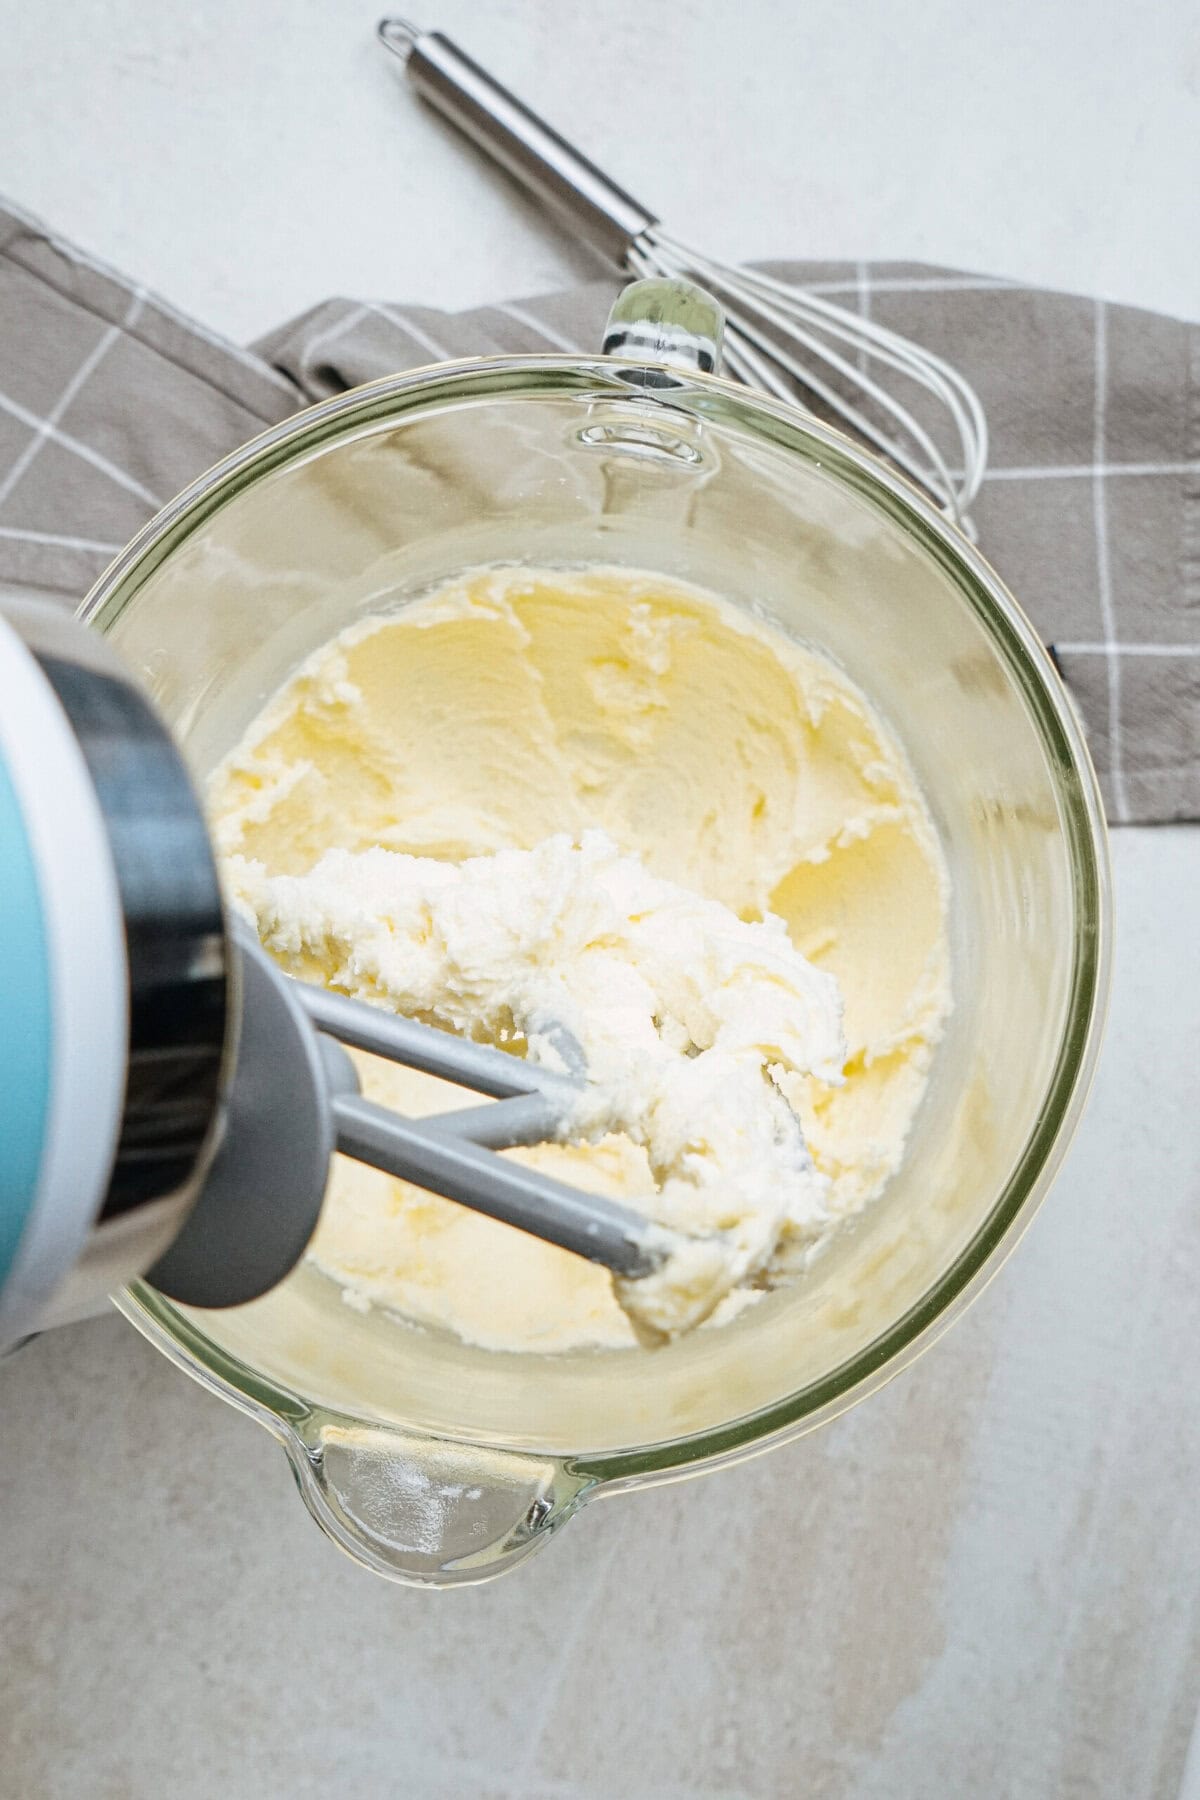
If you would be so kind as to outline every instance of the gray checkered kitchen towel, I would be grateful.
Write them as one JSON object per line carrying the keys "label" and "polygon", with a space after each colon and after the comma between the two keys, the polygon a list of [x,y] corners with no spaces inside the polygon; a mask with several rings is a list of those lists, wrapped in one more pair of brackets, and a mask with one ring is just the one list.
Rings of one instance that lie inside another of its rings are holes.
{"label": "gray checkered kitchen towel", "polygon": [[[973,511],[983,547],[1054,648],[1086,721],[1112,823],[1200,819],[1200,327],[1139,310],[913,264],[791,264],[784,272],[921,341],[962,368],[984,401],[992,433],[991,472]],[[116,551],[160,504],[227,451],[314,399],[402,368],[443,358],[498,352],[597,347],[615,283],[603,280],[556,295],[449,316],[419,307],[330,300],[246,351],[220,339],[15,210],[0,207],[0,583],[80,597]]]}

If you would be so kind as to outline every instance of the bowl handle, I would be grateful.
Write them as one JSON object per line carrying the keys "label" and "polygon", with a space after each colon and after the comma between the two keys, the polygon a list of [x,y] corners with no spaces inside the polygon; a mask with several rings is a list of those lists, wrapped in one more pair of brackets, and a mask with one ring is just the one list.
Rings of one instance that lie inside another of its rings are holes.
{"label": "bowl handle", "polygon": [[316,1521],[353,1559],[387,1578],[410,1585],[440,1587],[483,1582],[509,1570],[533,1554],[577,1511],[598,1485],[592,1477],[577,1475],[556,1459],[461,1444],[324,1414],[311,1414],[301,1435],[288,1437],[286,1445],[300,1492]]}
{"label": "bowl handle", "polygon": [[632,282],[619,293],[610,312],[602,340],[603,354],[632,360],[636,366],[622,370],[622,378],[633,385],[652,388],[677,386],[679,374],[711,374],[719,371],[724,331],[724,316],[719,302],[704,289],[682,278],[648,278]]}

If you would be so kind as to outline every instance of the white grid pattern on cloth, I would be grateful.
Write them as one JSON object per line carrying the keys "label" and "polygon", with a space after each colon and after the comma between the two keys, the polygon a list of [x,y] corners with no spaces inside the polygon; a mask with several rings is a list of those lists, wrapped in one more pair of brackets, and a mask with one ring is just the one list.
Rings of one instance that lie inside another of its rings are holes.
{"label": "white grid pattern on cloth", "polygon": [[[1178,475],[1200,475],[1200,461],[1132,463],[1109,462],[1063,465],[988,467],[986,481],[1065,479],[1081,479]],[[960,479],[962,471],[952,471]]]}
{"label": "white grid pattern on cloth", "polygon": [[570,354],[579,354],[581,348],[577,342],[568,339],[542,319],[529,312],[525,307],[513,302],[498,303],[495,309],[519,324],[524,325],[556,348]]}
{"label": "white grid pattern on cloth", "polygon": [[[859,314],[863,320],[869,322],[871,318],[871,280],[869,266],[865,260],[860,259],[856,264],[856,295]],[[866,374],[868,370],[868,350],[864,343],[857,352],[857,363],[860,373]]]}
{"label": "white grid pattern on cloth", "polygon": [[329,345],[343,337],[372,310],[366,303],[360,303],[307,341],[305,359],[308,366],[312,366],[318,351],[327,349]]}
{"label": "white grid pattern on cloth", "polygon": [[404,314],[382,302],[364,301],[354,305],[343,315],[307,341],[304,347],[304,360],[306,367],[314,367],[317,351],[327,351],[330,346],[341,339],[371,313],[382,318],[391,326],[430,353],[436,361],[451,360],[451,353],[427,332]]}
{"label": "white grid pattern on cloth", "polygon": [[47,440],[51,431],[111,346],[121,336],[121,327],[111,324],[106,328],[75,371],[55,403],[32,433],[24,449],[14,461],[0,484],[0,506],[9,498]]}
{"label": "white grid pattern on cloth", "polygon": [[[146,288],[138,286],[132,291],[164,318],[223,354],[232,357],[245,367],[290,395],[294,390],[285,377],[242,346],[217,334],[158,295],[150,296]],[[59,236],[5,195],[4,210],[19,220],[67,262],[95,274],[123,289],[129,288],[128,278],[112,266]]]}
{"label": "white grid pattern on cloth", "polygon": [[76,456],[157,511],[162,502],[154,493],[109,459],[81,441],[62,431],[49,419],[41,416],[0,392],[0,408],[42,435],[43,440],[52,441]]}
{"label": "white grid pattern on cloth", "polygon": [[58,399],[37,428],[25,448],[15,460],[0,485],[0,505],[7,501],[68,408],[114,343],[135,324],[142,310],[145,298],[145,289],[136,286],[122,323],[109,325],[79,365]]}
{"label": "white grid pattern on cloth", "polygon": [[[1176,366],[1183,325],[996,277],[850,259],[833,265],[774,258],[769,262],[813,294],[838,296],[865,321],[888,313],[887,295],[960,295],[932,316],[951,356],[961,320],[964,356],[995,384],[1007,378],[1005,333],[1034,348],[1040,385],[1015,387],[1026,411],[1000,407],[1000,438],[1010,462],[989,468],[987,488],[996,487],[993,554],[1003,569],[1006,553],[1044,605],[1043,634],[1078,665],[1112,818],[1194,816],[1193,675],[1197,665],[1187,531],[1193,530],[1198,446],[1178,426]],[[298,407],[328,388],[391,368],[453,357],[491,342],[500,350],[526,342],[571,354],[618,284],[616,278],[565,292],[479,307],[460,317],[378,301],[332,301],[271,334],[258,354],[230,345],[151,297],[133,339],[210,390],[251,412],[249,369],[272,384],[256,397],[261,413],[281,391]],[[103,491],[112,482],[153,509],[159,498],[103,452],[127,440],[107,428],[107,404],[123,407],[115,360],[89,391],[79,434],[98,437],[99,450],[63,428],[71,401],[92,372],[82,365],[61,394],[61,364],[50,391],[30,395],[14,380],[23,405],[0,392],[0,407],[29,427],[33,442],[14,432],[17,465],[0,472],[0,495],[22,484],[16,519],[0,528],[13,578],[61,591],[78,591],[94,576],[87,559],[109,558],[123,535],[129,507]],[[133,284],[32,222],[5,249],[23,276],[93,313],[101,330],[117,323]],[[160,396],[151,389],[130,438],[134,466],[154,481],[158,452],[179,454],[187,388],[165,383]],[[36,461],[46,442],[60,445],[104,477],[86,496],[86,533],[55,532],[54,508],[45,519],[45,485],[76,480],[57,460]],[[206,392],[195,431],[214,459],[244,436],[240,419],[211,404]],[[1058,598],[1044,571],[1061,504],[1066,531],[1065,587]],[[1169,742],[1156,735],[1154,716],[1160,671],[1172,723]],[[1071,403],[1063,416],[1053,349],[1061,326],[1069,362],[1061,369]],[[109,347],[88,333],[88,358],[99,368]],[[315,366],[336,343],[337,363],[316,381]],[[175,317],[182,330],[164,340],[159,316]],[[20,356],[21,316],[8,355]],[[1173,535],[1178,518],[1186,529],[1179,548]],[[390,330],[371,332],[372,316]]]}
{"label": "white grid pattern on cloth", "polygon": [[435,361],[453,360],[453,354],[423,327],[417,325],[411,318],[381,302],[368,302],[365,309],[382,317],[429,353]]}
{"label": "white grid pattern on cloth", "polygon": [[57,533],[53,533],[24,528],[0,525],[0,538],[27,543],[103,554],[112,556],[122,549],[122,544]]}
{"label": "white grid pattern on cloth", "polygon": [[1108,726],[1108,765],[1116,824],[1124,823],[1130,815],[1124,775],[1121,704],[1121,663],[1117,648],[1117,631],[1112,584],[1105,468],[1108,400],[1108,358],[1107,309],[1104,301],[1096,299],[1093,309],[1094,331],[1094,461],[1092,495],[1097,564],[1097,593],[1107,658]]}
{"label": "white grid pattern on cloth", "polygon": [[1117,656],[1170,657],[1200,658],[1200,644],[1181,643],[1177,644],[1105,641],[1101,642],[1083,642],[1056,640],[1055,649],[1065,654]]}
{"label": "white grid pattern on cloth", "polygon": [[[870,292],[881,294],[1006,291],[1016,294],[1042,291],[1024,286],[1018,282],[997,278],[964,276],[960,277],[894,277],[878,276],[870,279]],[[844,278],[825,281],[798,281],[805,292],[823,295],[859,295],[860,282],[857,276],[853,280]]]}

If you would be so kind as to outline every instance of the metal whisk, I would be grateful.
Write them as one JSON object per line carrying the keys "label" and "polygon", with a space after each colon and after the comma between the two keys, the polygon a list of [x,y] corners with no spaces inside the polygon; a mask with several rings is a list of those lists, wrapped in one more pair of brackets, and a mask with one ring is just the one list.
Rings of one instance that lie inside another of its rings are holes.
{"label": "metal whisk", "polygon": [[[632,276],[682,276],[711,289],[726,310],[725,358],[730,371],[747,385],[822,412],[866,441],[932,495],[954,521],[969,529],[967,511],[982,482],[987,460],[987,425],[980,399],[959,371],[931,351],[823,297],[765,274],[717,262],[671,236],[658,220],[439,32],[423,32],[401,19],[387,18],[377,27],[382,44],[402,59],[416,91],[608,259]],[[920,414],[883,384],[891,377],[901,378],[913,402],[929,397]]]}

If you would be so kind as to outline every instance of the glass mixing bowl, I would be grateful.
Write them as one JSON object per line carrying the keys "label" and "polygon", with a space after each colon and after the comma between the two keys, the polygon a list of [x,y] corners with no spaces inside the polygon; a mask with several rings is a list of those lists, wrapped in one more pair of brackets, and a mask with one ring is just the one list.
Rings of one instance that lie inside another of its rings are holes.
{"label": "glass mixing bowl", "polygon": [[723,1329],[698,1332],[663,1348],[532,1356],[482,1351],[440,1333],[347,1308],[334,1284],[307,1264],[261,1301],[223,1313],[187,1310],[140,1283],[117,1300],[130,1320],[184,1371],[267,1426],[282,1443],[311,1513],[349,1554],[392,1579],[438,1585],[481,1580],[524,1559],[592,1497],[709,1469],[792,1439],[872,1392],[921,1352],[993,1274],[1044,1196],[1078,1120],[1097,1055],[1110,958],[1106,839],[1097,787],[1074,710],[1038,637],[977,550],[899,476],[819,422],[712,375],[660,372],[647,387],[645,358],[543,356],[476,360],[418,370],[337,397],[268,432],[200,479],[150,524],[103,577],[83,609],[141,674],[202,779],[305,656],[357,617],[399,607],[455,572],[485,563],[606,563],[660,571],[717,591],[833,657],[865,691],[905,744],[939,830],[952,882],[951,931],[956,1003],[900,1172],[797,1285],[767,1296]]}

